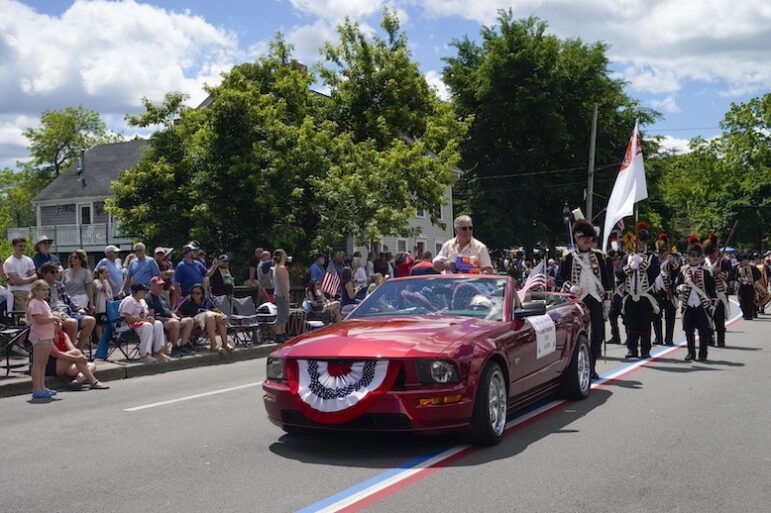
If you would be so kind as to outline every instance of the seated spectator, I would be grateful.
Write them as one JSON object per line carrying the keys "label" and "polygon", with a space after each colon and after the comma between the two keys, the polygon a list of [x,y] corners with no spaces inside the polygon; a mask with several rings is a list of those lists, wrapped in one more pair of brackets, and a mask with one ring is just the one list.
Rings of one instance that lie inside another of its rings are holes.
{"label": "seated spectator", "polygon": [[167,355],[163,354],[165,339],[164,335],[163,324],[150,315],[148,306],[144,298],[148,289],[143,283],[133,283],[131,287],[131,294],[122,300],[119,309],[119,313],[125,320],[117,326],[116,331],[124,332],[132,328],[140,339],[139,348],[140,360],[146,363],[170,359]]}
{"label": "seated spectator", "polygon": [[370,284],[367,290],[366,295],[370,294],[381,285],[383,284],[385,280],[383,275],[379,273],[375,273],[373,276],[373,283]]}
{"label": "seated spectator", "polygon": [[160,270],[160,277],[163,281],[162,289],[161,293],[169,304],[175,304],[176,299],[175,288],[171,285],[173,284],[174,268],[169,260],[169,256],[173,250],[173,248],[156,247],[154,251],[154,258]]}
{"label": "seated spectator", "polygon": [[43,264],[49,261],[57,265],[61,268],[61,260],[54,254],[50,254],[50,247],[53,241],[53,240],[44,235],[41,235],[36,239],[34,248],[36,252],[33,258],[36,270],[39,270]]}
{"label": "seated spectator", "polygon": [[305,298],[309,303],[313,313],[330,313],[335,322],[340,322],[342,318],[340,311],[340,301],[330,301],[320,289],[320,282],[311,279],[305,293]]}
{"label": "seated spectator", "polygon": [[49,284],[49,292],[47,300],[53,312],[63,320],[63,329],[72,340],[78,339],[78,347],[82,350],[90,341],[90,337],[95,326],[96,322],[95,318],[87,314],[85,309],[75,304],[69,296],[63,283],[57,281],[58,267],[49,261],[40,268],[41,278]]}
{"label": "seated spectator", "polygon": [[127,266],[127,278],[124,284],[124,289],[129,290],[132,283],[138,283],[143,284],[148,291],[152,277],[160,275],[160,270],[157,263],[154,258],[149,258],[146,253],[146,248],[144,244],[140,242],[134,245],[134,252],[135,258]]}
{"label": "seated spectator", "polygon": [[349,304],[358,304],[361,300],[360,295],[364,293],[365,289],[362,287],[354,287],[352,276],[352,272],[350,267],[344,267],[341,276],[341,308]]}
{"label": "seated spectator", "polygon": [[93,278],[90,271],[86,253],[82,250],[76,250],[69,255],[69,266],[64,272],[62,279],[68,294],[72,300],[76,305],[89,311],[93,308],[94,298],[93,284],[92,283]]}
{"label": "seated spectator", "polygon": [[145,299],[149,309],[153,311],[154,318],[162,323],[168,339],[172,345],[170,352],[171,356],[177,356],[189,353],[183,348],[188,344],[194,325],[194,319],[189,317],[181,318],[173,312],[168,301],[164,298],[162,293],[164,280],[159,277],[154,277],[151,281],[151,288],[150,292]]}
{"label": "seated spectator", "polygon": [[100,339],[103,331],[103,326],[106,320],[106,311],[107,301],[114,300],[112,287],[108,269],[105,265],[96,270],[93,277],[94,297],[94,313],[96,320],[96,328],[97,338]]}
{"label": "seated spectator", "polygon": [[119,247],[112,245],[105,246],[104,252],[106,256],[97,263],[94,269],[95,271],[102,267],[108,268],[110,284],[112,288],[112,294],[115,299],[121,299],[123,294],[124,270],[123,265],[118,257]]}
{"label": "seated spectator", "polygon": [[[0,317],[2,317],[3,310],[9,316],[13,311],[14,301],[14,297],[12,293],[1,285],[0,286]],[[0,279],[6,276],[3,271],[2,266],[0,266]]]}
{"label": "seated spectator", "polygon": [[26,245],[26,239],[22,238],[16,238],[12,240],[13,254],[6,259],[3,265],[3,270],[7,278],[8,289],[12,294],[14,298],[13,303],[15,311],[25,311],[28,303],[30,291],[33,283],[38,279],[34,263],[31,258],[25,255]]}
{"label": "seated spectator", "polygon": [[83,383],[89,382],[91,390],[102,390],[111,388],[98,380],[94,375],[96,367],[94,363],[88,361],[87,357],[73,345],[66,333],[60,329],[57,329],[46,368],[45,376],[69,376],[75,379],[67,386],[72,389],[80,390]]}
{"label": "seated spectator", "polygon": [[183,259],[177,264],[174,276],[174,281],[179,284],[181,293],[180,302],[185,297],[189,296],[194,285],[203,283],[206,277],[210,276],[213,272],[214,268],[207,270],[205,266],[200,261],[198,255],[200,251],[199,247],[188,244],[183,247]]}
{"label": "seated spectator", "polygon": [[320,283],[323,279],[325,272],[324,266],[326,261],[325,256],[323,253],[320,252],[315,255],[313,264],[310,266],[309,273],[309,281],[315,281]]}
{"label": "seated spectator", "polygon": [[[197,327],[206,332],[210,342],[210,352],[216,352],[233,351],[235,347],[228,343],[227,332],[227,317],[216,308],[211,299],[205,296],[205,291],[203,285],[199,283],[192,286],[190,294],[178,307],[176,312],[179,317],[187,317],[193,319]],[[217,331],[219,331],[221,342],[220,346],[217,345],[216,338]]]}
{"label": "seated spectator", "polygon": [[216,296],[233,296],[235,281],[230,269],[229,258],[227,254],[223,254],[219,256],[219,258],[214,260],[213,264],[214,270],[210,278],[210,283],[211,293]]}
{"label": "seated spectator", "polygon": [[434,269],[433,262],[433,257],[430,251],[425,251],[422,256],[421,260],[413,266],[410,272],[410,276],[411,275],[441,274]]}

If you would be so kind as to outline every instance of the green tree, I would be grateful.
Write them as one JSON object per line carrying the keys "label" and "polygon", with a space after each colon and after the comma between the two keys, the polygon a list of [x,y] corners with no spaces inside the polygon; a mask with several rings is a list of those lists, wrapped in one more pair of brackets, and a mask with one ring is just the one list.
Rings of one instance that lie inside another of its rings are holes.
{"label": "green tree", "polygon": [[739,220],[735,243],[756,248],[771,244],[771,235],[768,228],[771,224],[771,92],[742,104],[732,104],[721,123],[722,135],[709,141],[699,137],[691,141],[689,153],[668,158],[662,185],[662,195],[678,218],[687,219],[693,231],[703,237],[711,228],[722,237],[726,237],[734,221]]}
{"label": "green tree", "polygon": [[358,240],[378,240],[385,236],[415,234],[408,227],[408,220],[420,209],[428,212],[433,222],[441,225],[440,214],[444,191],[454,180],[452,171],[459,161],[459,145],[467,130],[467,123],[456,118],[450,105],[440,101],[419,70],[408,49],[407,36],[401,29],[395,12],[384,8],[381,25],[386,37],[365,35],[358,25],[347,20],[337,28],[340,40],[337,46],[327,42],[323,51],[327,63],[319,67],[320,77],[331,87],[330,99],[323,104],[323,115],[335,124],[338,138],[332,141],[337,160],[323,180],[316,181],[324,216],[316,243],[332,242],[342,234],[354,235]]}
{"label": "green tree", "polygon": [[24,135],[30,142],[29,150],[33,158],[33,163],[42,169],[49,169],[53,171],[53,176],[58,176],[62,168],[66,168],[79,156],[80,152],[100,143],[116,142],[122,140],[121,135],[109,133],[106,128],[98,113],[80,105],[76,107],[68,107],[62,110],[48,110],[43,112],[41,118],[41,127],[36,129],[29,128],[24,131]]}
{"label": "green tree", "polygon": [[[611,77],[604,42],[586,44],[579,39],[562,40],[546,33],[547,24],[535,18],[515,20],[511,11],[500,11],[497,26],[482,28],[480,45],[466,38],[452,42],[458,54],[447,59],[443,77],[451,91],[458,116],[473,116],[474,120],[462,147],[462,167],[467,170],[458,189],[459,208],[474,216],[477,235],[493,248],[505,248],[520,243],[532,249],[538,242],[552,245],[566,242],[565,226],[560,215],[565,201],[572,207],[583,204],[593,103],[599,104],[595,188],[595,214],[600,212],[610,192],[636,117],[643,123],[651,122],[657,113],[641,109],[639,104],[624,93],[622,82]],[[594,222],[599,225],[604,218],[598,215]]]}

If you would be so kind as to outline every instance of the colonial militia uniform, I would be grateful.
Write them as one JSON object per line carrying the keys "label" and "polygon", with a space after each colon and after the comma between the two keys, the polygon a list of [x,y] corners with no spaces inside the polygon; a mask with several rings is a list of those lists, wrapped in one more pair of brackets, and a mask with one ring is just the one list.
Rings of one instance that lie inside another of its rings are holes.
{"label": "colonial militia uniform", "polygon": [[738,297],[744,320],[752,320],[754,316],[755,310],[754,297],[755,299],[755,284],[760,278],[760,273],[755,265],[752,265],[749,261],[750,255],[743,254],[738,257],[740,263],[734,270],[734,279],[738,285]]}
{"label": "colonial militia uniform", "polygon": [[705,266],[711,273],[715,283],[716,294],[718,300],[715,305],[715,309],[713,317],[714,325],[714,330],[717,340],[717,347],[725,347],[725,335],[726,331],[725,322],[730,309],[728,297],[728,285],[727,281],[732,271],[732,266],[730,260],[720,257],[717,237],[714,232],[710,232],[708,239],[704,241],[703,249],[706,256],[705,262]]}
{"label": "colonial militia uniform", "polygon": [[[622,305],[622,311],[627,331],[627,345],[628,351],[625,358],[638,358],[638,342],[640,351],[639,356],[643,358],[649,358],[651,346],[651,329],[653,316],[659,313],[658,301],[651,294],[652,288],[659,273],[659,261],[650,251],[645,250],[624,256],[616,276],[625,281],[625,294]],[[649,234],[646,224],[641,222],[638,228],[637,241],[634,245],[643,244],[647,245]]]}
{"label": "colonial militia uniform", "polygon": [[763,259],[759,252],[757,252],[752,255],[759,273],[759,280],[756,284],[756,305],[755,318],[761,313],[765,314],[765,307],[769,300],[768,288],[769,280],[771,277],[771,268]]}
{"label": "colonial militia uniform", "polygon": [[615,344],[621,344],[620,333],[618,321],[622,310],[622,301],[624,294],[624,281],[619,279],[616,274],[620,262],[623,257],[623,252],[619,250],[615,250],[611,249],[608,253],[606,259],[607,272],[614,282],[614,288],[608,316],[611,328],[611,339],[609,342]]}
{"label": "colonial militia uniform", "polygon": [[[715,282],[710,272],[701,264],[694,266],[690,264],[682,268],[677,278],[676,284],[680,297],[682,308],[683,327],[686,335],[688,352],[684,360],[688,361],[696,359],[695,338],[695,332],[698,331],[699,337],[699,349],[698,360],[707,360],[709,341],[711,337],[711,317],[715,309],[713,302],[717,297],[715,290]],[[689,254],[696,252],[701,256],[703,254],[701,245],[697,241],[689,246]]]}
{"label": "colonial militia uniform", "polygon": [[[600,355],[605,334],[604,308],[609,308],[613,288],[610,276],[607,272],[604,256],[601,251],[594,249],[583,251],[576,249],[563,256],[557,278],[557,286],[575,293],[585,303],[589,310],[591,323],[591,374],[594,379],[598,378],[596,371],[596,362]],[[587,220],[577,220],[573,229],[574,236],[595,237],[594,227]]]}
{"label": "colonial militia uniform", "polygon": [[[655,280],[654,289],[660,312],[654,316],[653,325],[655,336],[654,344],[667,345],[673,345],[673,340],[676,311],[676,300],[675,281],[678,275],[680,266],[676,256],[667,248],[668,242],[667,234],[661,233],[655,243],[660,267],[660,271]],[[664,325],[662,330],[662,320]]]}

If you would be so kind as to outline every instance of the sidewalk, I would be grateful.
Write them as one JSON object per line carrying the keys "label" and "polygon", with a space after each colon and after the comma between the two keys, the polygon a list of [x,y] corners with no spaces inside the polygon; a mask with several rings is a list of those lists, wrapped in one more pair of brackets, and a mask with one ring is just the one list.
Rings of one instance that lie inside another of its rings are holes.
{"label": "sidewalk", "polygon": [[[98,379],[105,382],[198,367],[224,364],[264,357],[280,345],[273,343],[265,343],[257,346],[240,347],[231,353],[212,353],[205,351],[181,357],[176,357],[169,361],[148,364],[135,361],[110,361],[94,360],[97,366],[95,374]],[[12,370],[9,376],[0,375],[0,398],[31,393],[32,387],[30,375],[20,372],[28,369],[19,368],[16,373]],[[70,382],[73,378],[65,377],[46,377],[46,386],[52,389],[57,389]],[[26,362],[26,358],[17,362]],[[12,365],[16,359],[12,358]]]}

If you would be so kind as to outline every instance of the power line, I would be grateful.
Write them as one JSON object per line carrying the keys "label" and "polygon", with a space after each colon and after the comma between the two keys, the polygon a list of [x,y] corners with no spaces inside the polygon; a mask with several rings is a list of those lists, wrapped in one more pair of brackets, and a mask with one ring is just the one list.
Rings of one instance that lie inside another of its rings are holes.
{"label": "power line", "polygon": [[[474,177],[476,180],[518,177],[542,175],[556,173],[560,173],[570,171],[578,171],[585,170],[585,167],[581,167],[567,168],[538,171],[517,173]],[[601,166],[596,166],[594,171],[620,166],[622,162],[617,162],[615,163],[608,164]]]}
{"label": "power line", "polygon": [[674,131],[685,131],[706,130],[721,129],[721,127],[717,126],[715,127],[701,127],[679,128],[661,128],[649,129],[641,130],[644,132],[651,132]]}

